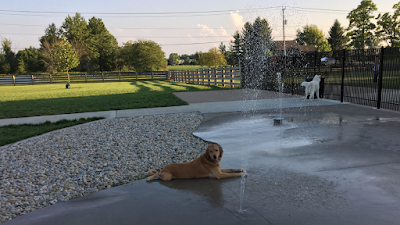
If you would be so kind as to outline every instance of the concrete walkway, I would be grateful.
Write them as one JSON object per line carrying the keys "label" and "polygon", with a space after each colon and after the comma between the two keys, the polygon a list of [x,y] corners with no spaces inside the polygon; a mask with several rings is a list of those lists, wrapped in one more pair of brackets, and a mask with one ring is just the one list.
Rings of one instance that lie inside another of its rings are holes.
{"label": "concrete walkway", "polygon": [[[245,168],[248,174],[246,178],[216,180],[210,179],[173,180],[169,182],[141,180],[43,208],[4,223],[5,225],[24,224],[34,225],[93,224],[99,225],[118,224],[250,224],[339,224],[372,225],[400,224],[400,141],[398,137],[400,130],[400,113],[386,110],[378,110],[367,107],[326,100],[304,101],[300,98],[287,97],[281,100],[267,98],[245,101],[238,100],[215,102],[203,102],[191,103],[187,106],[173,107],[157,109],[123,110],[115,112],[115,117],[122,116],[180,112],[185,111],[199,111],[205,114],[205,120],[193,134],[207,140],[220,143],[224,149],[224,153],[221,164],[222,168]],[[279,112],[285,120],[283,126],[272,126],[272,118]],[[250,106],[258,109],[248,114],[240,112],[248,110]]]}
{"label": "concrete walkway", "polygon": [[[0,126],[12,124],[33,124],[42,123],[47,121],[54,122],[64,119],[70,120],[82,118],[97,117],[103,117],[107,119],[119,117],[131,117],[149,115],[177,113],[190,112],[199,112],[204,114],[209,113],[234,112],[241,112],[251,110],[263,110],[281,108],[288,108],[299,107],[332,105],[341,104],[340,102],[331,100],[324,99],[311,101],[312,100],[305,100],[301,97],[295,97],[285,94],[280,99],[276,92],[260,91],[257,93],[247,93],[242,90],[228,90],[224,91],[183,92],[174,94],[190,104],[186,105],[169,107],[135,109],[105,111],[93,112],[69,114],[16,118],[0,119]],[[251,100],[235,100],[244,98]]]}

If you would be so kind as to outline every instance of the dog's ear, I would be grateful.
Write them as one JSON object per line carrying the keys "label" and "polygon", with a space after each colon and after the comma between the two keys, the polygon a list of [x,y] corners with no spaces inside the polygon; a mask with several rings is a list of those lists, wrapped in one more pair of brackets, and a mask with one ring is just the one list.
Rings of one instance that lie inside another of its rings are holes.
{"label": "dog's ear", "polygon": [[206,159],[210,161],[213,161],[210,155],[210,151],[212,150],[211,146],[213,145],[208,146],[208,147],[205,153]]}
{"label": "dog's ear", "polygon": [[222,147],[218,145],[220,153],[219,158],[220,161],[223,155],[223,151]]}

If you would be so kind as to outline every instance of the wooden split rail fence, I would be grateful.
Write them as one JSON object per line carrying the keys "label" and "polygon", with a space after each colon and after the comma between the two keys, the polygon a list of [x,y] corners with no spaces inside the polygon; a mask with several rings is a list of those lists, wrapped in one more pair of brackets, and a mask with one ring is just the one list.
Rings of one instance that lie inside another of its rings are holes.
{"label": "wooden split rail fence", "polygon": [[225,68],[215,68],[201,69],[186,71],[167,71],[167,80],[175,82],[191,83],[195,84],[210,85],[218,85],[226,87],[229,86],[232,88],[241,87],[240,67],[229,67]]}

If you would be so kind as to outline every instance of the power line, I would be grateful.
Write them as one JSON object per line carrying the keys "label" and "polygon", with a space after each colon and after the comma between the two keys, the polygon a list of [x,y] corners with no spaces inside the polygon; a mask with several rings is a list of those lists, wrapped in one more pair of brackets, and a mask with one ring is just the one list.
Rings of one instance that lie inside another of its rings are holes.
{"label": "power line", "polygon": [[[239,9],[230,10],[208,11],[199,11],[177,12],[158,12],[136,13],[132,12],[132,13],[123,12],[115,13],[93,12],[81,12],[80,15],[102,15],[102,17],[115,17],[119,18],[134,17],[185,17],[210,16],[231,14],[233,12],[240,11],[244,14],[249,13],[254,13],[254,11],[267,10],[278,8],[279,7],[269,7],[267,8],[249,9],[245,9],[237,10]],[[41,16],[46,17],[57,16],[68,14],[74,14],[79,12],[72,12],[50,11],[30,11],[8,10],[0,10],[0,14],[18,16]],[[57,15],[50,15],[55,14]]]}
{"label": "power line", "polygon": [[206,44],[217,43],[226,42],[230,42],[228,41],[213,41],[209,42],[203,42],[195,43],[179,44],[160,44],[160,46],[178,46],[189,45],[193,45]]}
{"label": "power line", "polygon": [[[190,27],[183,28],[181,27],[146,27],[108,27],[108,29],[115,29],[134,30],[202,30],[205,28],[197,27],[188,28]],[[11,26],[18,26],[37,27],[46,27],[48,26],[29,24],[16,24],[0,23],[0,25]],[[224,27],[226,28],[220,27],[216,27],[218,28],[207,28],[210,29],[215,29],[215,30],[223,28],[224,29],[239,29],[242,27]]]}
{"label": "power line", "polygon": [[[115,37],[128,37],[141,38],[148,39],[152,38],[153,39],[160,38],[164,38],[169,39],[169,38],[173,39],[192,38],[211,38],[228,37],[233,37],[231,36],[226,36],[228,35],[220,36],[183,36],[184,37],[176,36],[162,36],[154,37],[142,36],[128,35],[120,36],[116,36],[112,35]],[[1,33],[1,35],[45,35],[43,34],[23,33],[22,33]]]}
{"label": "power line", "polygon": [[[253,9],[237,9],[221,10],[199,11],[186,11],[178,12],[180,11],[172,12],[119,12],[115,13],[105,12],[82,12],[79,14],[89,14],[110,15],[160,15],[181,14],[200,14],[221,13],[229,13],[237,11],[247,11],[262,10],[266,10],[270,9],[279,8],[280,6],[278,7],[272,7]],[[70,14],[75,13],[77,12],[59,11],[40,11],[20,10],[0,10],[0,12],[13,13],[23,13],[44,14]]]}

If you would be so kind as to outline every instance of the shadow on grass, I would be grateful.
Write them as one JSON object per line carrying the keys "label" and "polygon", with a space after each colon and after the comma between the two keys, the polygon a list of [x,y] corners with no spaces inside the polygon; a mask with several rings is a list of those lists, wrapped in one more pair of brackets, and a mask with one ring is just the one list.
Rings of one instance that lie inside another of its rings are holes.
{"label": "shadow on grass", "polygon": [[[174,95],[170,92],[145,91],[144,93],[133,93],[82,97],[73,97],[50,99],[26,100],[16,101],[0,102],[0,118],[12,118],[36,116],[47,115],[65,114],[87,112],[130,109],[160,107],[187,105],[187,103]],[[147,87],[139,87],[143,89]]]}
{"label": "shadow on grass", "polygon": [[196,91],[200,91],[219,90],[223,90],[230,89],[225,87],[210,85],[202,85],[186,83],[164,82],[166,81],[140,81],[145,84],[145,85],[138,84],[137,82],[132,82],[131,84],[137,86],[141,88],[147,88],[147,90],[150,90],[146,85],[155,87],[159,87],[163,89],[163,91],[170,92],[175,92]]}
{"label": "shadow on grass", "polygon": [[35,124],[28,124],[12,125],[0,126],[0,136],[2,137],[0,140],[0,146],[2,146],[22,140],[28,138],[43,134],[52,131],[64,128],[81,124],[97,120],[104,119],[100,117],[93,117],[91,118],[82,118],[78,120],[61,120],[54,123],[47,121],[45,123]]}

